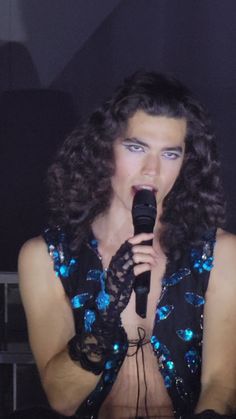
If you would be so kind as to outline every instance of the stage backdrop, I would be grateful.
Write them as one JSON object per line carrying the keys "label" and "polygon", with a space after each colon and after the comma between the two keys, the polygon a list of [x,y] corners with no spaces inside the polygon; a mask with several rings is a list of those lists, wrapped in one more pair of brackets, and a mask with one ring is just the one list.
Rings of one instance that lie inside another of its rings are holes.
{"label": "stage backdrop", "polygon": [[15,270],[18,250],[24,240],[39,233],[45,221],[44,212],[44,202],[45,194],[44,181],[46,169],[57,147],[79,119],[84,117],[102,101],[125,76],[140,68],[171,73],[188,85],[209,109],[215,129],[222,162],[222,171],[228,206],[228,229],[236,233],[236,195],[235,191],[236,167],[235,161],[236,151],[235,133],[236,129],[236,30],[236,4],[235,0],[88,0],[40,0],[11,0],[0,3],[0,139],[1,143],[0,160],[1,185],[0,192],[1,211],[0,224],[0,239],[1,253],[0,270]]}

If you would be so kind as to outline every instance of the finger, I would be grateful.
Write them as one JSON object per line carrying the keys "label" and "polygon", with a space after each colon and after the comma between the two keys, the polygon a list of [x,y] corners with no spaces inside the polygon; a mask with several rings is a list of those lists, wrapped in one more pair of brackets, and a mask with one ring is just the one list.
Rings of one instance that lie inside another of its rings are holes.
{"label": "finger", "polygon": [[154,233],[141,233],[139,234],[134,236],[127,241],[133,245],[140,244],[141,242],[150,240],[154,238]]}
{"label": "finger", "polygon": [[133,255],[133,260],[135,264],[139,264],[146,263],[150,264],[151,266],[155,266],[157,265],[157,261],[155,257],[152,256],[154,255],[139,253],[137,253]]}
{"label": "finger", "polygon": [[151,265],[147,263],[142,263],[144,264],[139,264],[134,266],[133,271],[135,276],[137,276],[144,272],[151,271],[152,267]]}
{"label": "finger", "polygon": [[155,258],[158,258],[159,254],[158,256],[157,250],[156,252],[152,246],[142,245],[136,245],[132,247],[132,250],[133,254],[141,253],[145,254],[149,254]]}

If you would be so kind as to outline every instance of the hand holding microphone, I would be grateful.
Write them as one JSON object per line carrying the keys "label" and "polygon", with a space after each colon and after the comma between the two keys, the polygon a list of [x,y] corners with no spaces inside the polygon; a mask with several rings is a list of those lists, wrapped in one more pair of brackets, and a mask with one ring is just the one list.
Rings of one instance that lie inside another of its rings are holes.
{"label": "hand holding microphone", "polygon": [[[156,208],[156,201],[154,192],[147,189],[141,189],[135,194],[133,202],[132,211],[132,215],[135,235],[142,233],[152,233],[155,223],[157,213]],[[138,275],[134,283],[134,289],[136,296],[136,313],[143,318],[146,318],[147,306],[148,294],[150,290],[150,271],[142,273]],[[150,241],[142,242],[143,245],[152,245],[152,240],[148,240]]]}

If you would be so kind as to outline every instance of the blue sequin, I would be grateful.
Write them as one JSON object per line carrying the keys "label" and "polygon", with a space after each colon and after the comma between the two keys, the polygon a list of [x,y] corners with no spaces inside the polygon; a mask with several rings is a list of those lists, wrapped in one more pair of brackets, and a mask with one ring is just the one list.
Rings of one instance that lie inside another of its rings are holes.
{"label": "blue sequin", "polygon": [[151,344],[152,344],[153,348],[156,352],[162,353],[163,355],[170,356],[170,353],[166,346],[159,341],[155,335],[153,335],[150,340]]}
{"label": "blue sequin", "polygon": [[164,286],[171,286],[175,285],[181,281],[184,278],[189,275],[190,275],[191,271],[187,268],[182,268],[184,269],[181,269],[175,273],[173,273],[170,277],[164,278],[163,277],[162,284]]}
{"label": "blue sequin", "polygon": [[55,249],[53,245],[52,247],[53,249],[52,253],[52,257],[55,259],[59,258],[59,254],[58,250]]}
{"label": "blue sequin", "polygon": [[91,310],[86,310],[84,316],[84,324],[86,332],[91,332],[92,330],[92,325],[95,321],[96,317],[95,312]]}
{"label": "blue sequin", "polygon": [[105,311],[107,307],[108,307],[110,302],[110,298],[109,294],[108,294],[103,290],[101,290],[98,295],[96,299],[96,303],[99,310],[104,311]]}
{"label": "blue sequin", "polygon": [[154,350],[159,358],[159,365],[160,371],[164,379],[164,383],[166,387],[167,388],[171,387],[173,382],[173,380],[176,374],[176,371],[174,363],[171,358],[170,352],[167,347],[158,340],[156,336],[152,336],[151,338],[151,342],[153,346]]}
{"label": "blue sequin", "polygon": [[172,370],[174,369],[174,365],[173,361],[167,361],[166,364],[167,369],[171,371]]}
{"label": "blue sequin", "polygon": [[83,293],[75,296],[71,299],[71,304],[74,309],[76,309],[80,308],[84,306],[85,302],[86,302],[92,297],[87,293]]}
{"label": "blue sequin", "polygon": [[105,369],[109,370],[110,369],[114,366],[114,362],[112,360],[108,360],[105,364]]}
{"label": "blue sequin", "polygon": [[101,270],[93,269],[88,271],[86,279],[89,280],[100,281],[101,274],[102,272]]}
{"label": "blue sequin", "polygon": [[185,360],[189,369],[190,369],[191,373],[195,373],[197,370],[200,362],[200,358],[198,353],[197,352],[195,348],[193,348],[186,352],[185,356]]}
{"label": "blue sequin", "polygon": [[54,268],[57,276],[64,279],[70,278],[69,277],[74,271],[78,263],[76,259],[72,258],[71,258],[69,262],[65,262],[65,257],[62,246],[63,245],[59,244],[59,247],[61,247],[61,250],[56,249],[54,245],[51,244],[49,247],[50,254],[53,259],[54,263]]}
{"label": "blue sequin", "polygon": [[67,265],[63,264],[59,267],[59,272],[62,277],[67,278],[68,278],[69,274],[69,267]]}
{"label": "blue sequin", "polygon": [[197,294],[192,292],[185,292],[185,296],[184,296],[186,301],[190,304],[195,305],[193,306],[198,307],[204,304],[205,303],[205,299]]}
{"label": "blue sequin", "polygon": [[202,251],[201,251],[197,249],[193,249],[191,253],[191,257],[193,262],[193,266],[200,274],[204,271],[210,272],[213,267],[213,263],[214,259],[212,255],[212,248],[214,244],[215,240],[213,241],[204,243]]}
{"label": "blue sequin", "polygon": [[176,331],[177,335],[183,340],[187,342],[191,341],[195,336],[194,332],[189,328],[185,329],[180,329]]}
{"label": "blue sequin", "polygon": [[157,308],[156,313],[156,321],[158,322],[162,320],[165,320],[170,314],[173,311],[174,307],[173,305],[166,305],[159,308]]}
{"label": "blue sequin", "polygon": [[168,375],[167,374],[164,378],[164,384],[166,388],[170,388],[172,384],[172,380],[170,376]]}
{"label": "blue sequin", "polygon": [[160,343],[158,339],[157,340],[156,336],[153,335],[150,340],[151,343],[154,349],[157,350],[159,349],[161,344]]}
{"label": "blue sequin", "polygon": [[120,344],[118,343],[114,343],[113,346],[113,351],[114,353],[118,353],[120,350]]}
{"label": "blue sequin", "polygon": [[96,239],[92,239],[90,242],[90,244],[93,249],[97,249],[98,245],[98,240]]}
{"label": "blue sequin", "polygon": [[99,310],[104,311],[106,310],[110,303],[110,297],[108,293],[106,293],[105,288],[105,281],[107,277],[107,271],[105,270],[101,272],[100,276],[101,290],[98,295],[96,299],[96,303]]}
{"label": "blue sequin", "polygon": [[116,377],[116,375],[114,371],[109,371],[109,372],[105,374],[103,378],[105,383],[113,383]]}

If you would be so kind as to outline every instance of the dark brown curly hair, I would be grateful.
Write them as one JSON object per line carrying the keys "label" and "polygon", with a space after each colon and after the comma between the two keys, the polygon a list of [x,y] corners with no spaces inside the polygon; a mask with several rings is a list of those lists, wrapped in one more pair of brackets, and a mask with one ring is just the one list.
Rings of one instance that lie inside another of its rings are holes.
{"label": "dark brown curly hair", "polygon": [[186,146],[184,160],[180,174],[174,186],[164,201],[161,219],[162,224],[161,243],[166,254],[178,259],[187,246],[199,244],[203,233],[210,229],[224,226],[225,220],[225,212],[223,195],[219,172],[219,164],[213,135],[211,131],[209,119],[207,114],[199,102],[183,84],[171,77],[153,72],[138,71],[126,80],[103,105],[93,112],[91,116],[66,139],[49,170],[48,174],[50,217],[50,225],[60,225],[67,231],[71,238],[71,248],[76,253],[81,243],[88,234],[91,224],[97,215],[105,211],[109,206],[112,195],[111,178],[115,170],[113,147],[114,140],[119,136],[124,135],[128,120],[137,110],[141,110],[150,115],[177,118],[185,118],[187,122]]}

